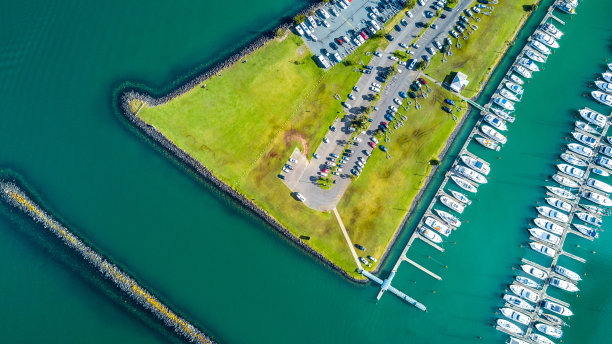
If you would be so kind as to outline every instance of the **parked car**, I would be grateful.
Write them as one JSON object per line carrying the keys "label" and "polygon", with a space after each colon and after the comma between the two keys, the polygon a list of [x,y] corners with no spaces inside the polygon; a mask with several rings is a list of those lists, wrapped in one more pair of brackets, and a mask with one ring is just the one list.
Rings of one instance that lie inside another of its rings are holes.
{"label": "parked car", "polygon": [[294,163],[294,164],[298,162],[296,159],[291,158],[287,159],[290,161],[288,162]]}
{"label": "parked car", "polygon": [[347,97],[349,98],[347,99],[354,100],[355,100],[355,96],[351,94],[350,93]]}
{"label": "parked car", "polygon": [[422,85],[426,85],[427,83],[425,79],[421,77],[417,79]]}
{"label": "parked car", "polygon": [[330,131],[335,132],[336,130],[336,129],[333,125],[329,127]]}
{"label": "parked car", "polygon": [[356,86],[354,86],[353,89],[355,92],[359,92],[361,90]]}
{"label": "parked car", "polygon": [[395,29],[399,32],[403,31],[402,30],[402,27],[401,26],[396,24],[395,27]]}
{"label": "parked car", "polygon": [[400,91],[399,94],[399,96],[405,99],[406,97],[407,99],[407,95],[404,91]]}
{"label": "parked car", "polygon": [[402,101],[400,99],[396,98],[393,99],[394,103],[398,104],[396,105],[401,105],[402,103]]}
{"label": "parked car", "polygon": [[353,175],[357,176],[361,175],[360,174],[357,170],[353,169],[352,168],[351,172]]}
{"label": "parked car", "polygon": [[370,151],[366,150],[363,151],[364,155],[369,156],[367,157],[371,156],[371,155]]}
{"label": "parked car", "polygon": [[416,43],[413,43],[412,46],[413,48],[418,49],[419,49],[420,46]]}
{"label": "parked car", "polygon": [[378,144],[379,142],[377,138],[375,137],[371,137],[371,139],[370,139],[374,144]]}
{"label": "parked car", "polygon": [[404,43],[400,42],[398,45],[403,48],[406,49],[407,49],[406,43],[405,45]]}
{"label": "parked car", "polygon": [[376,144],[372,142],[368,142],[368,144],[371,148],[375,148],[376,146]]}
{"label": "parked car", "polygon": [[443,110],[448,113],[451,114],[453,113],[452,109],[448,108],[450,107],[444,106],[443,105],[442,110]]}
{"label": "parked car", "polygon": [[334,153],[330,153],[330,156],[337,159],[338,158],[340,157],[338,155]]}
{"label": "parked car", "polygon": [[416,59],[411,59],[411,62],[407,65],[407,69],[409,69],[414,70],[417,62],[416,63]]}
{"label": "parked car", "polygon": [[391,121],[393,120],[393,117],[389,114],[385,114],[384,117],[386,120]]}
{"label": "parked car", "polygon": [[381,53],[377,51],[376,50],[373,54],[378,57],[381,57]]}
{"label": "parked car", "polygon": [[458,38],[458,33],[456,31],[452,30],[451,29],[450,33],[454,38]]}
{"label": "parked car", "polygon": [[387,34],[386,37],[389,41],[393,41],[394,39],[394,38],[391,34]]}
{"label": "parked car", "polygon": [[445,102],[450,105],[453,106],[455,105],[455,102],[452,100],[447,98],[446,100],[445,98]]}

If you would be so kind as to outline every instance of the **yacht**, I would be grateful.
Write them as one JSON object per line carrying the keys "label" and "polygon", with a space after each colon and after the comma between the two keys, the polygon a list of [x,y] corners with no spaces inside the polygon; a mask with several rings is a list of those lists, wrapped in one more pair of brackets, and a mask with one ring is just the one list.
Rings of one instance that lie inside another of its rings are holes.
{"label": "yacht", "polygon": [[437,233],[425,227],[421,226],[419,229],[419,234],[430,240],[435,243],[442,243],[442,239],[440,235]]}
{"label": "yacht", "polygon": [[501,313],[507,318],[508,318],[517,322],[524,325],[529,325],[530,321],[531,323],[531,318],[527,315],[523,313],[516,311],[510,308],[504,307],[500,309]]}
{"label": "yacht", "polygon": [[569,200],[573,200],[576,199],[576,196],[570,192],[564,189],[557,187],[550,186],[546,186],[547,190],[556,195],[564,198]]}
{"label": "yacht", "polygon": [[536,329],[541,332],[545,334],[558,339],[562,337],[563,335],[563,331],[559,328],[547,324],[541,323],[537,323],[535,326]]}
{"label": "yacht", "polygon": [[504,319],[497,319],[497,325],[502,328],[509,332],[514,334],[521,335],[521,337],[524,333],[525,332],[518,327],[518,326],[511,322]]}
{"label": "yacht", "polygon": [[525,50],[525,55],[532,60],[537,62],[544,63],[546,60],[544,56],[543,56],[539,53],[529,48]]}
{"label": "yacht", "polygon": [[453,197],[457,199],[459,201],[467,205],[469,205],[473,202],[467,198],[463,193],[454,190],[450,190],[451,193]]}
{"label": "yacht", "polygon": [[571,3],[561,0],[562,1],[558,1],[555,5],[557,8],[563,12],[570,14],[574,14],[575,12],[575,6],[572,6]]}
{"label": "yacht", "polygon": [[602,144],[598,149],[598,152],[602,154],[607,156],[608,157],[612,157],[612,147],[605,145]]}
{"label": "yacht", "polygon": [[578,110],[579,113],[586,121],[595,125],[598,127],[604,127],[607,121],[607,117],[589,108],[585,108]]}
{"label": "yacht", "polygon": [[576,121],[575,125],[578,129],[594,134],[599,135],[599,131],[595,128],[592,127],[588,124],[584,122],[580,121]]}
{"label": "yacht", "polygon": [[488,175],[490,172],[490,167],[489,163],[481,159],[473,157],[469,155],[465,154],[464,154],[460,157],[463,163],[464,163],[471,168],[480,173],[484,175]]}
{"label": "yacht", "polygon": [[593,156],[594,152],[591,148],[575,143],[569,143],[571,144],[567,144],[568,149],[573,152],[583,156],[589,158]]}
{"label": "yacht", "polygon": [[563,32],[562,32],[555,27],[552,23],[543,23],[545,24],[540,25],[539,29],[555,38],[555,39],[559,39],[563,36]]}
{"label": "yacht", "polygon": [[455,227],[459,227],[461,226],[461,222],[458,218],[451,214],[442,210],[437,209],[433,210],[438,214],[440,218],[446,222],[446,223]]}
{"label": "yacht", "polygon": [[606,193],[612,193],[612,185],[610,185],[601,181],[591,178],[590,177],[587,181],[587,185],[599,190],[600,190]]}
{"label": "yacht", "polygon": [[458,186],[465,190],[470,192],[475,193],[477,192],[477,188],[474,185],[463,178],[458,176],[453,175],[451,178]]}
{"label": "yacht", "polygon": [[582,279],[578,274],[566,268],[559,265],[556,265],[554,268],[555,272],[576,282],[581,281]]}
{"label": "yacht", "polygon": [[611,175],[607,172],[599,168],[595,167],[594,167],[590,170],[594,173],[605,177],[607,177]]}
{"label": "yacht", "polygon": [[550,49],[540,42],[535,40],[533,40],[530,42],[530,46],[536,50],[536,51],[545,55],[550,55],[551,51]]}
{"label": "yacht", "polygon": [[507,302],[519,308],[529,311],[533,311],[535,308],[531,304],[519,297],[513,295],[505,294],[503,298]]}
{"label": "yacht", "polygon": [[[507,131],[507,127],[503,120],[502,120],[495,116],[491,114],[488,114],[484,116],[484,120],[488,123],[490,124],[497,129],[503,131]],[[497,97],[500,98],[502,97]]]}
{"label": "yacht", "polygon": [[451,229],[445,224],[437,220],[432,217],[428,216],[425,220],[425,224],[430,227],[434,229],[441,234],[448,237],[451,233]]}
{"label": "yacht", "polygon": [[556,277],[552,277],[550,280],[550,285],[554,286],[560,289],[570,292],[578,292],[579,288],[574,284],[562,279]]}
{"label": "yacht", "polygon": [[612,83],[610,83],[602,81],[595,81],[595,85],[601,90],[609,94],[612,94]]}
{"label": "yacht", "polygon": [[509,344],[530,344],[530,343],[524,340],[520,339],[510,336],[506,342],[504,343]]}
{"label": "yacht", "polygon": [[584,134],[577,132],[572,132],[572,136],[578,141],[592,148],[597,144],[598,140],[595,138],[589,135]]}
{"label": "yacht", "polygon": [[499,90],[499,92],[501,96],[502,96],[512,101],[517,102],[521,100],[512,92],[507,89],[503,88]]}
{"label": "yacht", "polygon": [[519,95],[522,94],[523,94],[523,88],[519,85],[510,81],[506,81],[508,82],[505,82],[505,87],[511,91]]}
{"label": "yacht", "polygon": [[534,72],[540,71],[540,70],[536,63],[531,60],[527,58],[520,58],[518,62],[520,65]]}
{"label": "yacht", "polygon": [[528,264],[522,264],[521,267],[523,271],[530,275],[539,279],[544,280],[548,277],[548,273],[543,270],[540,269]]}
{"label": "yacht", "polygon": [[612,82],[612,73],[610,72],[604,72],[606,73],[602,73],[602,78],[607,82]]}
{"label": "yacht", "polygon": [[597,227],[601,227],[602,221],[600,218],[587,213],[581,212],[577,212],[575,215],[581,220],[585,222],[593,225]]}
{"label": "yacht", "polygon": [[475,139],[477,142],[483,146],[492,150],[498,151],[500,150],[500,146],[495,142],[485,138],[478,136],[476,136]]}
{"label": "yacht", "polygon": [[516,65],[513,67],[513,71],[526,78],[532,78],[532,72],[523,66]]}
{"label": "yacht", "polygon": [[598,238],[598,231],[585,225],[577,224],[573,224],[574,227],[581,233],[594,239]]}
{"label": "yacht", "polygon": [[592,205],[582,204],[579,205],[589,212],[590,212],[597,215],[606,215],[609,213],[602,209]]}
{"label": "yacht", "polygon": [[600,156],[598,156],[596,160],[596,163],[601,166],[610,169],[612,169],[612,159],[606,157]]}
{"label": "yacht", "polygon": [[440,201],[440,202],[449,208],[459,213],[463,213],[465,207],[450,197],[446,195],[443,195],[439,197]]}
{"label": "yacht", "polygon": [[567,214],[561,212],[547,206],[538,206],[540,207],[536,207],[536,208],[541,215],[551,218],[551,219],[566,223],[569,222],[569,218]]}
{"label": "yacht", "polygon": [[534,221],[538,227],[546,230],[556,235],[562,235],[564,231],[562,227],[550,221],[543,218],[536,218]]}
{"label": "yacht", "polygon": [[606,139],[606,141],[610,144],[612,144],[612,136],[607,136]]}
{"label": "yacht", "polygon": [[460,165],[456,165],[454,168],[454,172],[460,175],[480,184],[484,184],[488,182],[486,178],[481,174],[467,167]]}
{"label": "yacht", "polygon": [[538,283],[527,277],[521,276],[516,276],[515,279],[518,282],[529,287],[536,289],[541,289],[541,285]]}
{"label": "yacht", "polygon": [[581,159],[580,159],[573,155],[568,153],[562,153],[561,156],[560,156],[562,160],[575,166],[581,167],[585,167],[588,166],[588,163]]}
{"label": "yacht", "polygon": [[545,199],[548,204],[554,207],[564,211],[569,212],[571,211],[572,207],[569,203],[559,199],[555,197],[547,197]]}
{"label": "yacht", "polygon": [[551,257],[551,258],[555,256],[557,252],[556,250],[545,245],[537,242],[530,242],[529,244],[532,250],[533,250],[546,256]]}
{"label": "yacht", "polygon": [[559,245],[560,241],[561,241],[560,237],[557,236],[549,232],[539,228],[528,228],[529,232],[536,238],[551,244],[555,245]]}
{"label": "yacht", "polygon": [[583,170],[568,164],[557,164],[556,166],[558,170],[566,174],[574,177],[580,179],[585,175],[585,171]]}
{"label": "yacht", "polygon": [[538,41],[549,47],[554,49],[559,48],[559,46],[558,42],[554,38],[547,34],[543,32],[536,32],[533,37]]}
{"label": "yacht", "polygon": [[538,294],[537,294],[525,287],[519,285],[513,284],[509,286],[511,291],[517,295],[531,302],[538,302],[540,298]]}
{"label": "yacht", "polygon": [[608,197],[599,193],[586,190],[584,190],[581,195],[584,198],[590,201],[606,207],[608,207],[612,206],[612,200]]}
{"label": "yacht", "polygon": [[534,343],[539,344],[555,344],[553,341],[546,337],[537,333],[531,333],[529,336],[529,337]]}
{"label": "yacht", "polygon": [[482,133],[501,144],[503,144],[507,143],[507,137],[503,135],[491,127],[487,125],[482,125],[480,129],[481,129]]}
{"label": "yacht", "polygon": [[[510,80],[519,85],[523,85],[524,83],[524,82],[521,78],[514,74],[511,74],[509,78]],[[610,73],[610,77],[612,78],[612,73]]]}
{"label": "yacht", "polygon": [[547,300],[543,300],[541,304],[541,306],[545,309],[549,310],[560,315],[567,316],[569,316],[568,317],[573,315],[573,313],[570,309],[559,304],[558,303]]}
{"label": "yacht", "polygon": [[494,103],[507,110],[512,111],[515,109],[513,103],[502,97],[498,96],[493,98]]}
{"label": "yacht", "polygon": [[514,122],[516,118],[513,116],[507,113],[501,109],[490,107],[489,110],[502,119],[508,122],[513,123],[515,123]]}
{"label": "yacht", "polygon": [[567,325],[563,320],[556,316],[551,314],[544,313],[540,314],[547,320],[550,321],[550,322],[560,326],[567,326]]}
{"label": "yacht", "polygon": [[558,174],[556,174],[552,176],[552,178],[553,180],[562,185],[571,188],[575,188],[579,187],[579,184],[571,179]]}
{"label": "yacht", "polygon": [[609,71],[612,71],[612,63],[608,63],[608,65],[607,66]]}
{"label": "yacht", "polygon": [[612,95],[604,93],[605,92],[595,91],[591,91],[591,96],[597,101],[605,105],[612,107]]}

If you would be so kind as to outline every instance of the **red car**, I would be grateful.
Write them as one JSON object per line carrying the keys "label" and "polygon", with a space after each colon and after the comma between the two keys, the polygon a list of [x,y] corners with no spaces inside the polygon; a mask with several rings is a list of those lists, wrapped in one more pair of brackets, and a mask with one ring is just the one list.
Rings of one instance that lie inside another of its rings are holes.
{"label": "red car", "polygon": [[328,169],[323,169],[322,172],[324,173],[328,173],[331,171]]}
{"label": "red car", "polygon": [[376,144],[372,142],[368,142],[368,144],[371,148],[375,148],[376,146]]}
{"label": "red car", "polygon": [[343,42],[341,38],[336,38],[337,43],[341,45],[343,44]]}
{"label": "red car", "polygon": [[361,34],[360,35],[366,40],[370,37],[365,33],[367,32],[363,31],[359,33]]}
{"label": "red car", "polygon": [[418,78],[419,82],[423,85],[427,84],[426,83],[426,80],[423,78]]}
{"label": "red car", "polygon": [[381,121],[381,123],[384,127],[388,129],[389,127],[387,123],[383,121],[382,123]]}

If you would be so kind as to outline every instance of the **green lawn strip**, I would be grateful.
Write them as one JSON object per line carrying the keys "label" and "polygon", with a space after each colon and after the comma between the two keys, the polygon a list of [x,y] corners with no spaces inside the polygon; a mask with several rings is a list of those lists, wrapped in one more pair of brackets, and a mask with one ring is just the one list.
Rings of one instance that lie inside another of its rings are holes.
{"label": "green lawn strip", "polygon": [[[456,125],[451,116],[441,110],[445,98],[451,98],[465,110],[465,103],[445,89],[431,84],[433,91],[426,99],[418,98],[422,110],[416,110],[413,103],[406,112],[402,107],[398,113],[407,117],[404,126],[394,130],[390,137],[390,142],[380,141],[387,147],[392,159],[387,159],[386,154],[377,147],[368,161],[360,176],[351,184],[338,206],[338,210],[353,242],[367,247],[367,253],[377,258],[382,255],[407,212],[415,196],[422,187],[426,177],[430,170],[429,162],[438,156]],[[456,113],[460,118],[463,113]]]}
{"label": "green lawn strip", "polygon": [[532,1],[521,0],[517,1],[502,1],[494,6],[494,10],[490,16],[479,14],[480,22],[475,22],[473,19],[469,20],[479,28],[468,36],[468,40],[460,39],[462,49],[457,49],[454,42],[452,50],[454,55],[446,57],[447,63],[442,62],[443,54],[436,54],[426,71],[430,75],[436,80],[441,81],[451,72],[460,71],[466,74],[470,82],[462,94],[467,97],[473,97],[480,91],[492,71],[492,67],[503,57],[508,45],[530,13],[523,9],[523,5],[530,5]]}

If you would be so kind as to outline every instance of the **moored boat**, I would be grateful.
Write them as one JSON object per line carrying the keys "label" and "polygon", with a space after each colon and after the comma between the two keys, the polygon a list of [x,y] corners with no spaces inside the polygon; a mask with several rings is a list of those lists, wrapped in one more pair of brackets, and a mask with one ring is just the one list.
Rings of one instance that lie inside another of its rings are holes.
{"label": "moored boat", "polygon": [[501,144],[505,144],[507,141],[507,137],[498,132],[494,129],[491,127],[487,125],[482,125],[480,129],[481,129],[482,133]]}
{"label": "moored boat", "polygon": [[605,72],[601,74],[603,79],[607,82],[612,82],[612,72]]}
{"label": "moored boat", "polygon": [[536,308],[529,303],[523,299],[519,297],[513,295],[505,294],[503,298],[507,302],[519,308],[529,311],[532,311]]}
{"label": "moored boat", "polygon": [[584,190],[581,195],[584,198],[590,201],[598,204],[604,206],[608,207],[612,206],[612,200],[608,197],[599,193],[586,190]]}
{"label": "moored boat", "polygon": [[490,107],[489,110],[491,110],[495,115],[508,122],[513,123],[515,123],[514,122],[516,118],[513,116],[507,113],[502,109],[497,108],[493,107]]}
{"label": "moored boat", "polygon": [[562,337],[563,333],[563,331],[559,328],[547,324],[541,323],[537,323],[535,326],[537,330],[545,334],[558,339]]}
{"label": "moored boat", "polygon": [[460,158],[464,164],[465,164],[474,170],[484,175],[488,175],[490,172],[490,164],[482,159],[478,158],[466,154],[462,154]]}
{"label": "moored boat", "polygon": [[513,103],[502,97],[498,96],[493,98],[494,103],[507,110],[512,111],[515,109]]}
{"label": "moored boat", "polygon": [[579,288],[574,284],[562,279],[556,277],[552,277],[550,280],[550,285],[554,286],[560,289],[570,292],[575,292],[579,291]]}
{"label": "moored boat", "polygon": [[448,224],[455,227],[459,227],[461,226],[461,222],[458,218],[451,214],[442,210],[436,209],[434,209],[434,210],[442,220],[443,220]]}
{"label": "moored boat", "polygon": [[[511,74],[509,77],[511,81],[515,82],[516,84],[523,85],[524,83],[524,82],[521,78],[514,74]],[[612,77],[612,74],[611,75]]]}
{"label": "moored boat", "polygon": [[554,49],[559,48],[559,43],[551,36],[543,32],[536,32],[533,37],[538,41],[549,47]]}
{"label": "moored boat", "polygon": [[559,274],[572,280],[577,282],[582,280],[582,279],[577,273],[570,270],[562,266],[558,265],[554,266],[554,271]]}
{"label": "moored boat", "polygon": [[545,58],[544,56],[534,50],[528,48],[528,49],[525,50],[525,55],[532,60],[537,62],[544,63],[546,59]]}
{"label": "moored boat", "polygon": [[555,344],[553,341],[544,336],[537,333],[531,333],[529,336],[530,339],[537,344]]}
{"label": "moored boat", "polygon": [[557,187],[550,186],[546,186],[547,189],[551,192],[556,195],[564,198],[569,200],[573,200],[576,199],[576,196],[570,192],[564,189]]}
{"label": "moored boat", "polygon": [[582,212],[578,212],[574,214],[576,217],[585,222],[593,225],[597,227],[601,227],[602,221],[600,218],[590,214]]}
{"label": "moored boat", "polygon": [[538,206],[540,207],[536,207],[536,208],[540,214],[544,216],[552,219],[558,221],[566,223],[569,222],[569,218],[567,214],[561,212],[547,206]]}
{"label": "moored boat", "polygon": [[591,170],[592,172],[601,176],[606,177],[610,176],[610,174],[609,173],[605,171],[600,168],[596,167],[592,167]]}
{"label": "moored boat", "polygon": [[573,313],[570,309],[555,302],[548,300],[543,300],[541,304],[543,308],[563,316],[568,316],[568,317],[573,315]]}
{"label": "moored boat", "polygon": [[592,228],[585,225],[577,224],[573,224],[574,227],[581,233],[587,236],[594,238],[598,238],[598,234],[597,230]]}
{"label": "moored boat", "polygon": [[595,81],[595,84],[600,90],[609,94],[612,94],[612,83],[610,83],[598,80],[599,81]]}
{"label": "moored boat", "polygon": [[570,176],[580,179],[584,176],[585,172],[584,170],[578,168],[568,164],[557,164],[556,166],[558,170]]}
{"label": "moored boat", "polygon": [[596,160],[596,163],[601,166],[610,169],[612,169],[612,159],[602,156],[598,156]]}
{"label": "moored boat", "polygon": [[528,325],[531,321],[531,318],[527,315],[523,313],[516,311],[510,308],[504,307],[500,308],[500,312],[507,318],[515,321],[519,323],[524,325]]}
{"label": "moored boat", "polygon": [[579,187],[579,184],[571,179],[558,174],[556,174],[552,176],[552,179],[558,183],[564,186],[572,188],[576,188]]}
{"label": "moored boat", "polygon": [[575,143],[569,143],[571,144],[567,144],[568,149],[573,152],[582,156],[587,157],[589,158],[593,156],[594,152],[591,148]]}
{"label": "moored boat", "polygon": [[440,221],[439,221],[432,217],[428,216],[425,220],[425,224],[431,228],[432,228],[441,234],[448,237],[450,235],[451,231],[450,227]]}
{"label": "moored boat", "polygon": [[483,138],[485,137],[476,136],[475,139],[479,144],[487,148],[493,150],[498,151],[500,150],[500,146],[495,142],[489,139]]}
{"label": "moored boat", "polygon": [[563,12],[570,14],[574,14],[575,12],[575,6],[571,5],[571,3],[563,0],[559,0],[561,1],[557,1],[555,4],[556,7]]}
{"label": "moored boat", "polygon": [[538,283],[527,277],[523,276],[516,276],[515,279],[518,282],[529,287],[536,289],[541,289],[541,285]]}
{"label": "moored boat", "polygon": [[465,179],[461,177],[453,175],[451,178],[458,186],[465,190],[470,192],[475,193],[477,192],[477,188],[471,183],[469,182]]}
{"label": "moored boat", "polygon": [[535,242],[530,242],[529,244],[532,250],[533,250],[544,255],[552,258],[557,254],[556,250],[552,248],[541,243]]}
{"label": "moored boat", "polygon": [[588,122],[597,126],[598,127],[604,127],[606,123],[607,119],[607,117],[598,112],[595,111],[589,108],[586,107],[579,110],[578,111],[582,118],[586,120]]}
{"label": "moored boat", "polygon": [[440,202],[449,208],[459,213],[463,213],[465,207],[459,203],[459,202],[446,195],[443,195],[439,197],[440,201]]}
{"label": "moored boat", "polygon": [[517,73],[523,77],[528,78],[528,79],[533,77],[531,76],[533,76],[531,71],[524,67],[519,65],[515,65],[513,68],[513,71]]}
{"label": "moored boat", "polygon": [[530,42],[530,46],[534,48],[536,51],[545,55],[550,55],[551,51],[549,48],[540,42],[535,40],[533,40]]}
{"label": "moored boat", "polygon": [[486,122],[493,126],[495,128],[502,131],[507,131],[507,127],[504,121],[497,117],[491,114],[486,114],[483,119]]}
{"label": "moored boat", "polygon": [[599,91],[591,91],[591,96],[597,101],[602,104],[612,107],[612,95]]}
{"label": "moored boat", "polygon": [[503,88],[499,90],[500,95],[512,101],[513,101],[517,102],[521,100],[512,92],[507,89]]}
{"label": "moored boat", "polygon": [[547,197],[545,199],[548,204],[558,209],[568,212],[570,212],[572,208],[571,204],[568,203],[555,197]]}
{"label": "moored boat", "polygon": [[527,288],[523,286],[513,284],[509,286],[510,290],[518,296],[522,297],[522,298],[532,302],[536,302],[540,299],[539,295],[535,293]]}
{"label": "moored boat", "polygon": [[503,319],[497,319],[497,325],[502,328],[511,333],[519,335],[523,335],[524,331],[519,328],[518,326],[511,322],[507,320]]}
{"label": "moored boat", "polygon": [[427,228],[423,226],[422,225],[419,229],[419,234],[430,240],[435,243],[442,243],[442,239],[440,235],[434,231]]}
{"label": "moored boat", "polygon": [[555,245],[559,245],[561,238],[549,232],[539,228],[528,228],[529,232],[536,238],[551,244]]}
{"label": "moored boat", "polygon": [[586,183],[587,185],[604,192],[607,193],[612,193],[612,185],[603,182],[593,178],[588,178]]}
{"label": "moored boat", "polygon": [[581,167],[585,167],[588,166],[587,162],[571,154],[567,153],[562,153],[560,157],[561,157],[561,159],[575,166]]}
{"label": "moored boat", "polygon": [[522,264],[521,267],[524,272],[530,275],[539,279],[544,280],[548,277],[548,273],[544,271],[529,264]]}
{"label": "moored boat", "polygon": [[454,172],[475,182],[480,184],[484,184],[488,182],[486,178],[481,174],[475,171],[468,167],[460,165],[456,165],[453,170],[454,170]]}
{"label": "moored boat", "polygon": [[551,314],[543,313],[542,312],[542,316],[547,320],[550,321],[550,322],[560,326],[567,326],[567,325],[563,320],[556,316]]}
{"label": "moored boat", "polygon": [[540,25],[539,29],[545,32],[550,35],[556,39],[560,39],[563,35],[563,32],[562,32],[551,23],[545,23],[541,25]]}
{"label": "moored boat", "polygon": [[584,204],[580,204],[580,206],[584,208],[586,210],[596,215],[602,215],[600,216],[607,215],[608,215],[608,212],[600,208],[593,205]]}
{"label": "moored boat", "polygon": [[520,65],[526,68],[531,71],[536,72],[540,70],[536,63],[533,61],[527,58],[520,58],[518,62]]}
{"label": "moored boat", "polygon": [[575,124],[576,128],[594,134],[599,135],[599,131],[595,128],[584,122],[580,121],[576,121]]}
{"label": "moored boat", "polygon": [[572,132],[572,135],[576,140],[585,145],[592,148],[597,144],[598,140],[595,138],[589,135],[584,134],[577,132]]}
{"label": "moored boat", "polygon": [[454,190],[450,190],[451,193],[454,198],[463,203],[467,205],[469,205],[473,202],[466,197],[463,193]]}
{"label": "moored boat", "polygon": [[510,81],[506,81],[505,83],[505,87],[509,90],[513,92],[518,95],[523,94],[523,88],[519,85]]}

